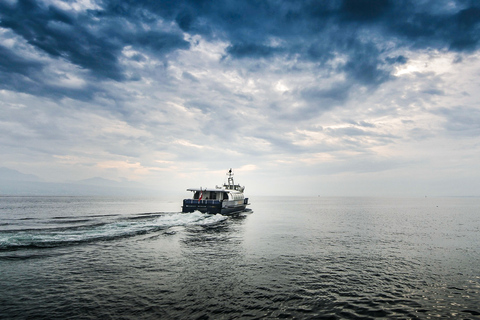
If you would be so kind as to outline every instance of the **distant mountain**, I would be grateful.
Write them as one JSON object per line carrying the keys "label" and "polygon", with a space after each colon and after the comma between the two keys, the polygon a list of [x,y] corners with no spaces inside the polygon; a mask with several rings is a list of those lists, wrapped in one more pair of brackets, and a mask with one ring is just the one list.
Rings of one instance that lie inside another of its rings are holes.
{"label": "distant mountain", "polygon": [[121,183],[118,182],[113,180],[106,179],[99,177],[96,177],[92,178],[76,181],[75,184],[91,185],[98,186],[108,186],[112,187],[119,186]]}
{"label": "distant mountain", "polygon": [[132,188],[141,187],[145,187],[141,184],[136,182],[126,180],[121,182],[116,181],[102,178],[100,177],[93,177],[95,178],[91,178],[78,181],[74,182],[76,184],[87,185],[103,187],[134,187]]}
{"label": "distant mountain", "polygon": [[15,170],[4,167],[0,167],[0,180],[22,181],[38,182],[43,180],[38,177],[34,175],[30,174],[25,174]]}
{"label": "distant mountain", "polygon": [[118,195],[122,196],[135,195],[157,195],[156,191],[152,190],[141,184],[136,182],[126,180],[121,182],[97,177],[78,181],[61,183],[47,182],[42,181],[39,177],[29,174],[24,174],[18,171],[2,167],[0,169],[0,195],[44,195],[53,196],[57,195],[61,196],[65,195],[94,196],[92,195],[107,196],[114,196]]}

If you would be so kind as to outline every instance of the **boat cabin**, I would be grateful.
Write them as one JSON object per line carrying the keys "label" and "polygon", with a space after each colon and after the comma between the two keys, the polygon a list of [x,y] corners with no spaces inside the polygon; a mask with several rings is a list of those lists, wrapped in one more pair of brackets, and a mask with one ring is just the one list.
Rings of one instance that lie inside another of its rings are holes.
{"label": "boat cabin", "polygon": [[186,190],[194,192],[193,197],[194,200],[243,200],[244,198],[243,193],[237,192],[231,190],[217,189],[190,189]]}

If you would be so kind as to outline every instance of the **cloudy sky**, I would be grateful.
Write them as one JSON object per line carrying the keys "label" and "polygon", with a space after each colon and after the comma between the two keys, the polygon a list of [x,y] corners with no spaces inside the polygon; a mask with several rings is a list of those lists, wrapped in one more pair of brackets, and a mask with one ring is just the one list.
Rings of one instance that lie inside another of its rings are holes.
{"label": "cloudy sky", "polygon": [[222,184],[228,169],[233,167],[237,179],[250,195],[367,196],[480,196],[480,2],[457,0],[377,0],[287,1],[281,0],[241,1],[49,0],[0,0],[0,166],[35,175],[49,182],[72,181],[97,177],[119,181],[134,181],[159,190],[173,189],[183,193],[186,188]]}

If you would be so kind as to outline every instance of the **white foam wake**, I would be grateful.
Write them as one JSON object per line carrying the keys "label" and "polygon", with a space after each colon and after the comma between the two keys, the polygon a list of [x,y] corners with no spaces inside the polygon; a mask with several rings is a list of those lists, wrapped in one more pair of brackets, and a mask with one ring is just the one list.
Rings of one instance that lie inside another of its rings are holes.
{"label": "white foam wake", "polygon": [[155,223],[159,226],[169,227],[174,226],[199,225],[206,225],[215,224],[219,222],[223,221],[227,219],[227,217],[219,214],[214,215],[206,214],[196,211],[192,213],[176,213],[166,214],[159,217]]}
{"label": "white foam wake", "polygon": [[161,215],[138,217],[131,219],[123,219],[95,225],[85,225],[73,227],[48,229],[28,230],[21,230],[13,232],[8,232],[0,233],[0,249],[4,250],[17,249],[23,247],[50,247],[102,240],[107,240],[149,233],[177,226],[208,225],[214,225],[228,218],[219,214],[214,215],[201,213],[197,211],[192,213],[166,213]]}

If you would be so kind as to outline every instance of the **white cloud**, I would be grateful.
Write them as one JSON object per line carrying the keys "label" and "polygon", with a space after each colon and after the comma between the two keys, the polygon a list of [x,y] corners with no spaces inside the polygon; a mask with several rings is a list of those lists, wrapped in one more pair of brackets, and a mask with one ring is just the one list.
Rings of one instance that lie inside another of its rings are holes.
{"label": "white cloud", "polygon": [[421,54],[411,53],[409,54],[410,58],[406,64],[396,67],[395,76],[405,76],[410,75],[416,73],[433,73],[437,75],[441,75],[445,73],[451,72],[454,67],[455,69],[455,62],[457,54],[447,52],[431,51],[420,53]]}

